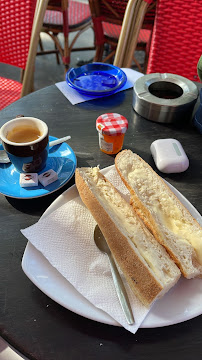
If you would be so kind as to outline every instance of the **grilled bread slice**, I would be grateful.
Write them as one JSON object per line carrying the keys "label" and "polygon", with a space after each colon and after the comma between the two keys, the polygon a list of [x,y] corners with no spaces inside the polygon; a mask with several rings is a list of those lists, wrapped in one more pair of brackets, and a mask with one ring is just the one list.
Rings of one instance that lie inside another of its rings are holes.
{"label": "grilled bread slice", "polygon": [[141,218],[147,227],[158,241],[158,242],[164,246],[180,269],[182,273],[186,278],[201,277],[202,273],[202,229],[198,222],[196,221],[171,190],[167,184],[163,180],[145,161],[136,154],[129,150],[124,150],[115,157],[115,166],[121,178],[131,194],[131,204],[137,213]]}

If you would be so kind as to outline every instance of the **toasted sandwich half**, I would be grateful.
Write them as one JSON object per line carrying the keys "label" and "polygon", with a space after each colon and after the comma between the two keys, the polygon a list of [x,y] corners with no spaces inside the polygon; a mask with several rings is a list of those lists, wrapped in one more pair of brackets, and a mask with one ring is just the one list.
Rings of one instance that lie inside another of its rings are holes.
{"label": "toasted sandwich half", "polygon": [[202,228],[159,175],[140,157],[136,154],[129,150],[124,150],[115,157],[115,166],[120,176],[130,193],[131,197],[131,204],[138,215],[160,244],[164,246],[183,274],[188,279],[202,276]]}
{"label": "toasted sandwich half", "polygon": [[102,174],[97,167],[95,168],[77,168],[75,175],[76,186],[82,200],[93,216],[100,228],[107,241],[116,262],[121,269],[131,289],[134,293],[146,306],[150,306],[154,301],[165,294],[178,280],[181,274],[179,270],[166,251],[153,236],[136,213],[133,208],[121,195],[117,190]]}

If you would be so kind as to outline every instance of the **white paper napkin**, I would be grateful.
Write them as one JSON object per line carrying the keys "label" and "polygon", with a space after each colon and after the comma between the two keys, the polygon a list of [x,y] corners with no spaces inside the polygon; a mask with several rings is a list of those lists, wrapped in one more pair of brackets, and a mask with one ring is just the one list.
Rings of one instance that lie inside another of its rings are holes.
{"label": "white paper napkin", "polygon": [[[69,101],[74,105],[78,103],[79,103],[98,98],[96,96],[92,97],[81,94],[67,84],[66,81],[62,81],[55,84],[58,88]],[[143,74],[134,70],[127,68],[123,68],[122,70],[124,71],[127,77],[127,81],[125,85],[120,89],[115,92],[117,92],[125,90],[133,87],[135,82],[139,77],[143,76]]]}
{"label": "white paper napkin", "polygon": [[[93,304],[107,313],[126,329],[133,333],[135,333],[145,318],[149,311],[133,294],[123,276],[122,276],[129,298],[135,320],[135,325],[128,325],[118,299],[114,285],[107,256],[99,251],[94,242],[93,235],[96,222],[79,197],[68,202],[27,229],[21,230],[24,236],[47,258],[51,265],[57,269],[79,292]],[[118,189],[125,197],[129,197],[128,192],[114,168],[108,172],[106,176]]]}

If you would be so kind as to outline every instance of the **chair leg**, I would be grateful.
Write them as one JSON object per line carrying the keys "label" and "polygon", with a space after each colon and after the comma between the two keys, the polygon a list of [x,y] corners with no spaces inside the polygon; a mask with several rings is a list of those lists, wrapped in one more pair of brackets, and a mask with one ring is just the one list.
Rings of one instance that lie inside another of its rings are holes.
{"label": "chair leg", "polygon": [[145,57],[144,64],[143,73],[146,74],[147,70],[149,56],[145,51]]}
{"label": "chair leg", "polygon": [[69,47],[70,51],[71,52],[75,43],[80,35],[86,31],[87,29],[91,28],[91,24],[89,24],[89,26],[82,29],[78,30],[77,34],[75,35]]}
{"label": "chair leg", "polygon": [[[56,56],[56,61],[59,66],[60,62],[60,61],[58,53],[59,51],[55,42],[54,40],[54,44]],[[53,33],[54,38],[58,37],[57,36],[57,34],[55,33]]]}
{"label": "chair leg", "polygon": [[43,44],[41,38],[41,36],[39,36],[39,46],[41,51],[44,51]]}
{"label": "chair leg", "polygon": [[55,44],[56,57],[56,61],[59,66],[60,62],[60,61],[57,49],[56,45]]}
{"label": "chair leg", "polygon": [[95,55],[93,61],[95,62],[99,61],[97,62],[101,61],[102,62],[103,55],[104,49],[104,44],[102,45],[96,46],[96,50]]}
{"label": "chair leg", "polygon": [[24,71],[26,70],[22,69],[21,68],[20,75],[20,82],[23,83]]}
{"label": "chair leg", "polygon": [[61,45],[57,36],[57,34],[52,34],[54,33],[47,32],[48,34],[52,39],[54,41],[55,47],[60,54],[62,58],[63,56],[63,49]]}
{"label": "chair leg", "polygon": [[63,25],[64,43],[64,47],[63,58],[62,56],[63,63],[65,67],[65,74],[67,70],[68,70],[70,62],[70,57],[69,40],[69,30],[68,13],[68,9],[66,8],[67,9],[63,9]]}
{"label": "chair leg", "polygon": [[69,40],[68,36],[64,36],[64,51],[62,61],[63,59],[63,63],[65,67],[65,74],[66,72],[69,68],[70,60],[70,53],[69,44]]}
{"label": "chair leg", "polygon": [[[39,36],[39,43],[40,51],[45,53],[44,50],[43,44],[41,38],[41,36]],[[57,64],[60,64],[60,62],[57,48],[55,44],[53,45],[55,46],[56,60]]]}
{"label": "chair leg", "polygon": [[105,57],[103,61],[104,63],[108,61],[109,60],[111,60],[110,63],[113,63],[113,57],[115,54],[116,50],[114,50],[109,53],[111,54],[109,54]]}
{"label": "chair leg", "polygon": [[133,60],[136,65],[141,73],[143,72],[143,70],[141,66],[135,57],[136,56],[133,56]]}

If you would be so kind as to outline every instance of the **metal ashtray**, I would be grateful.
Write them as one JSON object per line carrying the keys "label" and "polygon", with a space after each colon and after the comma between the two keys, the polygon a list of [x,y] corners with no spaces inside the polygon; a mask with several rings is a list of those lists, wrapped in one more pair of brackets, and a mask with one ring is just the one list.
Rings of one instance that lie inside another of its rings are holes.
{"label": "metal ashtray", "polygon": [[166,123],[170,123],[190,120],[198,95],[198,90],[195,84],[190,80],[176,74],[162,73],[164,74],[154,73],[140,77],[135,83],[133,93],[133,107],[136,112],[144,118],[157,122]]}

